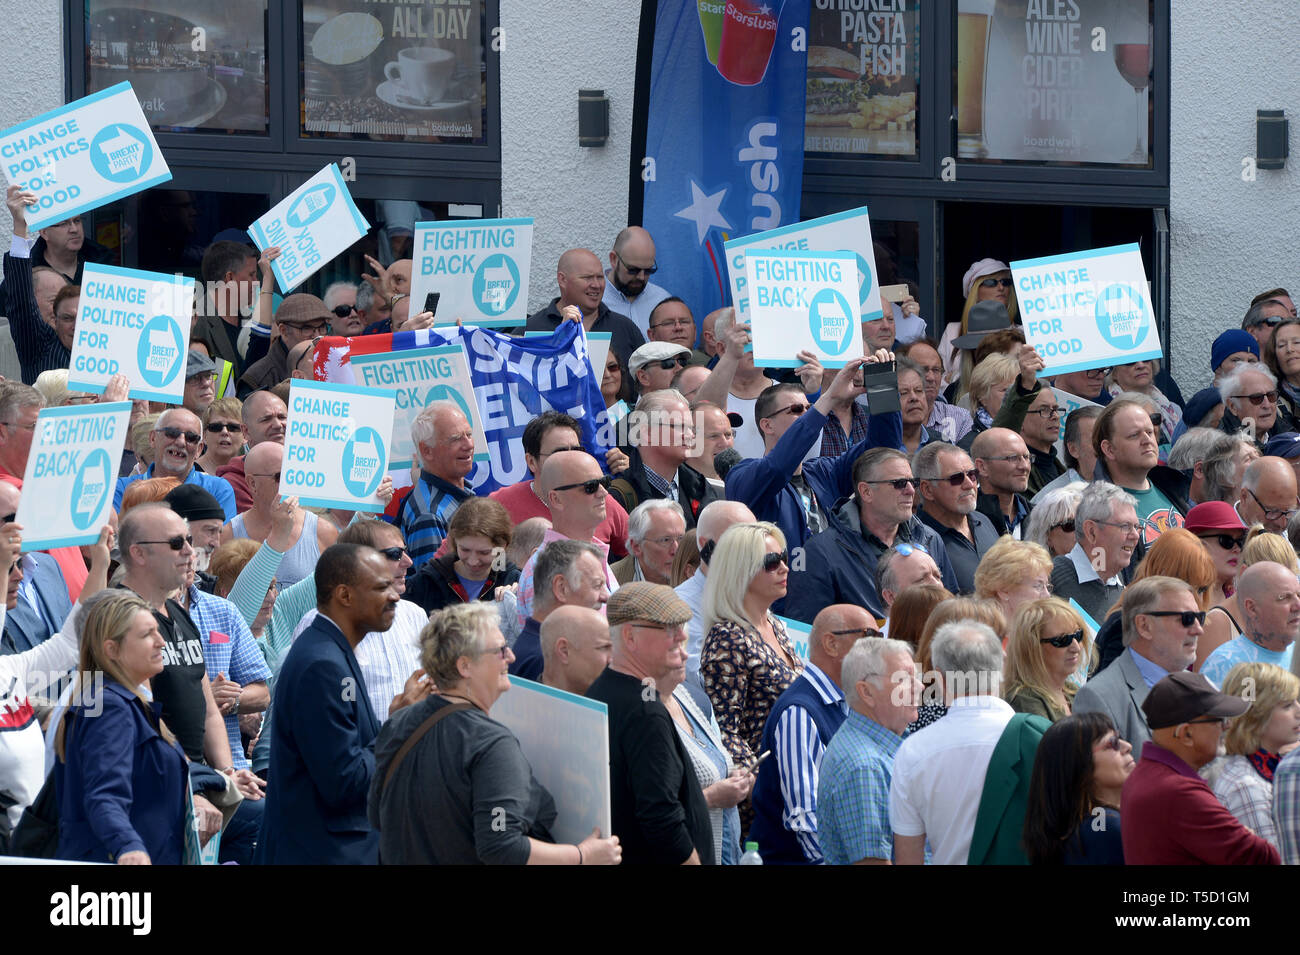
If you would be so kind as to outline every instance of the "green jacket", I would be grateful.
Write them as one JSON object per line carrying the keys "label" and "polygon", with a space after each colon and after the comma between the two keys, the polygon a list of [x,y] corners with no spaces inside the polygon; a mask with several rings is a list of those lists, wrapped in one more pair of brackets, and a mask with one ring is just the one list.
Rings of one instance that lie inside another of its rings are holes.
{"label": "green jacket", "polygon": [[1028,865],[1028,860],[1021,843],[1028,791],[1036,752],[1039,742],[1051,723],[1039,716],[1023,713],[1013,717],[1004,730],[991,756],[985,779],[968,857],[969,865]]}

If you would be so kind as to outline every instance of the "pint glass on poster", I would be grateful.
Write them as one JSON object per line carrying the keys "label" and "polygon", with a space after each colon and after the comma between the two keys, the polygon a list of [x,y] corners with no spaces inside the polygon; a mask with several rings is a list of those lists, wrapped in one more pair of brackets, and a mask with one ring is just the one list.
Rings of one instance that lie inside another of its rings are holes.
{"label": "pint glass on poster", "polygon": [[782,4],[776,0],[726,0],[716,69],[724,78],[737,85],[755,85],[762,81],[773,51]]}
{"label": "pint glass on poster", "polygon": [[710,64],[717,65],[720,48],[726,0],[697,0],[698,15]]}
{"label": "pint glass on poster", "polygon": [[988,154],[984,125],[984,112],[986,93],[986,70],[991,20],[995,10],[995,0],[958,0],[957,57],[958,156],[964,158],[985,158]]}

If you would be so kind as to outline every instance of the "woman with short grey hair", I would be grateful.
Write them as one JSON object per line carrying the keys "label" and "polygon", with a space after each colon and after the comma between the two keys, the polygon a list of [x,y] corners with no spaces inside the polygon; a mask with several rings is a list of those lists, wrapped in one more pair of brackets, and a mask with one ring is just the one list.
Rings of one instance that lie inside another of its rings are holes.
{"label": "woman with short grey hair", "polygon": [[1068,554],[1076,544],[1075,527],[1076,510],[1087,483],[1079,481],[1046,492],[1035,504],[1030,514],[1023,538],[1041,545],[1048,550],[1052,558]]}

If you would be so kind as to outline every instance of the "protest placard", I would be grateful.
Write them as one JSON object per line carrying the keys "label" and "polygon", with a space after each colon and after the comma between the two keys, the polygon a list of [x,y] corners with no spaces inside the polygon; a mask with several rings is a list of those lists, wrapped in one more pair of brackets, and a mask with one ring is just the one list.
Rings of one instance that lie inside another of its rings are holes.
{"label": "protest placard", "polygon": [[23,478],[23,489],[15,519],[23,528],[22,552],[94,543],[102,526],[108,522],[131,410],[130,402],[106,403],[45,408],[39,412]]}
{"label": "protest placard", "polygon": [[252,224],[248,230],[260,250],[273,246],[280,247],[280,255],[271,265],[281,291],[289,292],[366,234],[370,227],[355,205],[337,165],[329,164]]}
{"label": "protest placard", "polygon": [[840,368],[864,353],[857,307],[858,273],[854,252],[813,252],[766,250],[748,250],[745,255],[754,364],[760,367],[797,367],[804,363],[795,356],[803,350],[815,353],[825,368]]}
{"label": "protest placard", "polygon": [[522,324],[527,315],[533,220],[529,218],[416,222],[411,285],[411,315],[422,311],[427,294],[437,292],[439,296],[435,325],[454,325],[459,318],[467,325],[490,327],[509,327]]}
{"label": "protest placard", "polygon": [[379,512],[385,508],[375,493],[387,470],[395,402],[394,390],[295,379],[291,383],[289,409],[280,489],[282,498],[297,496],[302,505]]}
{"label": "protest placard", "polygon": [[511,690],[501,695],[493,705],[491,718],[513,731],[534,774],[555,800],[558,815],[551,833],[557,843],[578,844],[598,829],[607,838],[612,832],[609,769],[608,721],[606,704],[511,675]]}
{"label": "protest placard", "polygon": [[799,659],[806,661],[809,659],[809,643],[811,635],[811,628],[808,624],[789,618],[778,616],[776,617],[785,625],[788,638],[793,646]]}
{"label": "protest placard", "polygon": [[124,374],[131,380],[130,398],[180,404],[183,397],[188,344],[193,312],[194,280],[181,276],[139,271],[87,262],[84,267],[67,385],[70,390],[102,394],[109,379],[116,374]]}
{"label": "protest placard", "polygon": [[[1074,395],[1057,388],[1052,388],[1060,409],[1059,428],[1059,436],[1054,445],[1056,455],[1061,462],[1065,460],[1064,447],[1065,431],[1067,419],[1070,413],[1083,407],[1100,407],[1097,403]],[[1091,475],[1085,475],[1085,479],[1091,479]]]}
{"label": "protest placard", "polygon": [[1011,268],[1027,343],[1035,347],[1046,363],[1042,375],[1062,374],[1162,357],[1162,352],[1139,246],[1137,243],[1012,262]]}
{"label": "protest placard", "polygon": [[0,156],[7,181],[37,194],[37,203],[26,212],[27,226],[34,231],[170,180],[172,176],[130,84],[123,82],[31,119],[0,132]]}
{"label": "protest placard", "polygon": [[395,352],[355,355],[351,361],[358,383],[366,387],[394,390],[395,404],[389,470],[399,471],[408,469],[419,460],[411,435],[411,425],[424,408],[436,401],[450,401],[460,408],[469,421],[475,438],[474,461],[489,460],[489,451],[464,349],[461,343]]}
{"label": "protest placard", "polygon": [[868,211],[864,206],[856,209],[731,240],[724,244],[732,299],[739,322],[749,321],[749,298],[744,256],[746,251],[773,249],[800,251],[850,251],[856,256],[858,271],[857,305],[859,321],[864,322],[882,318],[882,313]]}

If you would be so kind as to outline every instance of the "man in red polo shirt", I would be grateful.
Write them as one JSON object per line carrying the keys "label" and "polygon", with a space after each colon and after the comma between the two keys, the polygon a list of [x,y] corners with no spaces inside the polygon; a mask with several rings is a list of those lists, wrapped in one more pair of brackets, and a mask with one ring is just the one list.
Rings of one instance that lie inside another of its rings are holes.
{"label": "man in red polo shirt", "polygon": [[1225,719],[1243,714],[1252,705],[1246,700],[1218,692],[1203,675],[1180,670],[1163,678],[1150,691],[1142,705],[1153,736],[1143,747],[1140,761],[1124,783],[1122,794],[1122,839],[1125,863],[1141,865],[1225,865],[1280,864],[1278,849],[1242,825],[1219,801],[1196,771],[1216,757]]}

